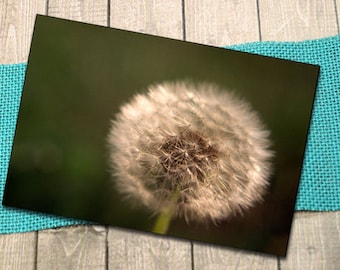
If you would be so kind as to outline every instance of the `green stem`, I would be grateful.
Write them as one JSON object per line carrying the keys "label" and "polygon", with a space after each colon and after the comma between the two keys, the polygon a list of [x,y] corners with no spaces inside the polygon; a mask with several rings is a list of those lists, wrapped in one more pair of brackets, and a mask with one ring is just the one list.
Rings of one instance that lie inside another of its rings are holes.
{"label": "green stem", "polygon": [[175,207],[176,204],[180,194],[180,192],[179,187],[174,194],[171,200],[172,203],[168,206],[163,209],[159,214],[157,218],[153,228],[152,231],[153,232],[161,234],[166,234],[168,230],[174,211]]}
{"label": "green stem", "polygon": [[168,208],[168,212],[164,210],[159,214],[154,225],[152,232],[153,232],[161,234],[166,234],[172,217],[172,212],[174,211],[169,211],[172,208]]}

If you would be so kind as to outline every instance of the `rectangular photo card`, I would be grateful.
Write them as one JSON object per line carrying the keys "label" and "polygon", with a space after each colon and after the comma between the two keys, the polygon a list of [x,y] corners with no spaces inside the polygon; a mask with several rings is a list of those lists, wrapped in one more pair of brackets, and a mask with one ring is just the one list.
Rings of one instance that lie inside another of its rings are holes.
{"label": "rectangular photo card", "polygon": [[319,70],[318,66],[256,55],[242,52],[50,17],[37,14],[3,200],[3,205],[89,221],[97,223],[161,235],[282,256],[286,254]]}

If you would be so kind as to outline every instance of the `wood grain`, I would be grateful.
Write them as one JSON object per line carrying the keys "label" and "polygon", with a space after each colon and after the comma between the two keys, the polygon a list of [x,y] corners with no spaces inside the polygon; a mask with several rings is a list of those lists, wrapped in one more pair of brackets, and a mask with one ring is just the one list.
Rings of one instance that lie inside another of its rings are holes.
{"label": "wood grain", "polygon": [[[76,227],[67,227],[54,230],[47,230],[38,232],[37,265],[39,269],[104,269],[106,262],[106,229],[102,227],[86,226],[80,226]],[[50,0],[48,3],[48,15],[72,20],[101,25],[107,25],[108,19],[107,0],[92,1],[88,0],[83,1],[79,0],[66,1],[60,0]]]}
{"label": "wood grain", "polygon": [[[46,10],[45,5],[45,1],[5,0],[0,2],[0,64],[8,64],[22,62],[27,62],[28,56],[35,17],[37,13],[44,14]],[[36,253],[36,246],[37,232],[31,232],[29,233],[12,234],[4,235],[0,235],[0,269],[35,269]]]}
{"label": "wood grain", "polygon": [[216,270],[223,269],[231,269],[246,270],[250,269],[254,270],[271,269],[277,269],[277,260],[275,256],[271,256],[261,255],[249,252],[227,248],[218,248],[214,246],[208,245],[199,244],[195,243],[194,248],[194,269]]}
{"label": "wood grain", "polygon": [[46,1],[44,0],[31,1],[23,0],[2,0],[0,3],[0,60],[0,64],[6,64],[23,62],[27,62],[29,51],[31,38],[36,14],[46,14]]}
{"label": "wood grain", "polygon": [[[109,242],[109,269],[191,269],[191,245],[189,241],[180,241],[172,239],[166,239],[151,235],[111,228],[109,231],[108,244]],[[153,1],[111,0],[110,25],[112,27],[178,39],[182,39],[182,4],[180,0],[172,1],[167,1],[155,0]]]}
{"label": "wood grain", "polygon": [[[281,1],[267,0],[212,1],[184,0],[184,20],[181,0],[166,1],[156,0],[151,1],[97,0],[72,1],[60,0],[1,0],[0,5],[0,64],[23,62],[27,61],[34,20],[37,13],[86,22],[120,28],[179,39],[186,35],[187,40],[212,45],[219,46],[259,40],[259,30],[263,40],[300,40],[323,37],[339,33],[340,0],[304,0],[300,1],[288,0]],[[0,236],[0,269],[35,269],[36,264],[41,269],[103,269],[107,268],[112,269],[191,269],[191,263],[195,269],[277,269],[279,264],[281,270],[292,269],[338,269],[340,255],[340,212],[296,213],[287,258],[277,261],[275,258],[224,248],[194,243],[192,254],[190,242],[164,238],[151,235],[111,228],[107,231],[104,227],[81,226],[27,233],[22,233]],[[259,5],[260,22],[258,18],[257,1]]]}
{"label": "wood grain", "polygon": [[112,27],[128,30],[144,33],[177,39],[182,39],[182,4],[181,0],[166,1],[156,0],[151,1],[149,0],[138,1],[130,0],[111,0],[110,25]]}
{"label": "wood grain", "polygon": [[186,36],[188,41],[202,43],[217,46],[223,46],[240,43],[259,40],[259,32],[256,0],[226,1],[190,0],[185,2],[185,18]]}
{"label": "wood grain", "polygon": [[35,269],[35,264],[36,238],[37,232],[30,232],[28,233],[12,234],[4,235],[0,235],[0,269],[7,269],[16,270],[25,269],[29,270],[31,269]]}
{"label": "wood grain", "polygon": [[97,226],[75,226],[73,227],[69,227],[40,231],[38,235],[37,264],[37,269],[62,269],[105,269],[106,261],[106,231],[105,227]]}
{"label": "wood grain", "polygon": [[191,246],[189,241],[185,241],[177,240],[165,237],[161,237],[154,235],[135,232],[119,229],[109,229],[108,239],[109,269],[132,269],[159,270],[166,269],[187,270],[191,269]]}
{"label": "wood grain", "polygon": [[[216,46],[235,44],[243,42],[259,40],[259,33],[256,1],[185,1],[185,12],[186,32],[187,40],[200,43]],[[224,248],[219,248],[215,246],[194,243],[194,252],[193,256],[195,269],[277,269],[277,258],[247,253],[242,251]]]}
{"label": "wood grain", "polygon": [[337,24],[338,34],[340,34],[340,0],[334,0],[334,4],[336,9],[336,14]]}
{"label": "wood grain", "polygon": [[340,263],[340,213],[338,212],[319,213],[303,212],[304,213],[299,213],[295,219],[291,235],[290,245],[289,246],[287,259],[281,259],[281,270],[296,269],[325,270],[334,270],[339,269]]}
{"label": "wood grain", "polygon": [[260,0],[259,5],[260,20],[262,40],[289,41],[295,41],[318,38],[333,35],[337,32],[336,15],[333,1],[327,0],[308,0],[300,1],[288,0],[284,1],[266,0]]}
{"label": "wood grain", "polygon": [[[300,1],[288,0],[279,2],[266,0],[267,1],[259,1],[261,33],[263,40],[294,40],[296,41],[329,36],[337,34],[337,27],[335,6],[332,1],[321,1],[317,0],[309,1]],[[288,251],[287,258],[278,260],[282,270],[289,269],[332,269],[335,258],[334,252],[340,254],[339,245],[333,241],[329,241],[329,232],[333,233],[339,230],[336,220],[338,215],[338,212],[324,213],[305,213],[297,212],[295,214]],[[336,232],[335,239],[339,237]]]}
{"label": "wood grain", "polygon": [[62,18],[89,23],[106,26],[108,25],[108,7],[107,0],[48,0],[48,15],[51,16]]}

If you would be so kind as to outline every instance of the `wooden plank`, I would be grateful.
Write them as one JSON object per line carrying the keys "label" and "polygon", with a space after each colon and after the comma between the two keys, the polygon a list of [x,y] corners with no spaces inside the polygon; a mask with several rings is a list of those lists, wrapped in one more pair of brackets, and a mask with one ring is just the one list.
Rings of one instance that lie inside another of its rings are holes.
{"label": "wooden plank", "polygon": [[110,25],[112,27],[128,30],[155,35],[178,39],[182,39],[182,9],[181,0],[166,1],[158,0],[149,1],[149,0],[138,1],[130,0],[111,0]]}
{"label": "wooden plank", "polygon": [[309,39],[319,38],[336,34],[337,32],[336,15],[334,7],[334,2],[330,0],[312,0],[298,1],[288,0],[284,1],[265,0],[259,1],[259,5],[261,30],[262,40],[289,41],[295,41]]}
{"label": "wooden plank", "polygon": [[152,270],[173,269],[182,270],[191,269],[191,246],[189,241],[176,240],[171,238],[161,237],[155,235],[139,233],[120,229],[113,229],[109,229],[108,239],[109,269],[143,269]]}
{"label": "wooden plank", "polygon": [[106,238],[107,236],[105,227],[97,226],[74,226],[72,227],[65,227],[63,228],[40,231],[38,235],[37,264],[38,269],[106,269]]}
{"label": "wooden plank", "polygon": [[[108,238],[109,252],[109,269],[191,269],[191,245],[189,241],[180,241],[152,235],[118,229],[110,228]],[[178,39],[182,39],[183,34],[182,27],[182,0],[170,1],[153,0],[155,1],[112,0],[110,6],[110,26],[117,28],[156,35]]]}
{"label": "wooden plank", "polygon": [[11,234],[0,235],[0,269],[35,269],[35,257],[37,232],[29,232],[29,233]]}
{"label": "wooden plank", "polygon": [[[268,0],[264,1],[260,1],[260,16],[261,33],[263,40],[301,40],[324,37],[337,34],[336,14],[333,1],[321,1],[317,0],[309,1],[297,1],[291,0],[281,1]],[[281,269],[336,269],[340,264],[337,258],[340,253],[339,242],[339,212],[301,213],[301,212],[296,213],[289,246],[287,259],[280,259]]]}
{"label": "wooden plank", "polygon": [[108,24],[108,0],[48,0],[48,15],[56,17],[68,19],[78,21],[100,25],[107,26]]}
{"label": "wooden plank", "polygon": [[281,270],[292,269],[329,270],[334,270],[339,269],[340,263],[340,212],[315,213],[307,212],[301,212],[296,215],[292,231],[288,254],[287,258],[280,261],[281,266]]}
{"label": "wooden plank", "polygon": [[258,40],[259,38],[259,32],[256,0],[227,1],[191,0],[189,1],[185,1],[185,14],[186,36],[188,41],[202,43],[217,46],[222,46]]}
{"label": "wooden plank", "polygon": [[[45,14],[45,0],[41,1],[11,0],[6,0],[4,1],[0,1],[0,64],[7,64],[27,61],[30,45],[31,37],[36,13]],[[35,259],[37,232],[28,232],[30,233],[10,234],[0,235],[0,269],[35,269]]]}
{"label": "wooden plank", "polygon": [[33,1],[21,0],[7,0],[3,1],[0,1],[0,20],[1,24],[0,33],[0,64],[6,64],[22,62],[26,62],[28,58],[31,38],[36,14],[45,14],[46,8],[46,1],[44,0]]}
{"label": "wooden plank", "polygon": [[220,248],[209,245],[198,244],[196,242],[194,245],[194,268],[197,269],[214,270],[225,269],[229,269],[246,270],[250,269],[254,270],[271,269],[277,269],[277,260],[275,256],[271,256],[261,255],[255,253],[225,248]]}
{"label": "wooden plank", "polygon": [[[217,46],[227,45],[259,40],[259,33],[256,1],[185,1],[185,12],[186,32],[187,40],[195,42]],[[214,246],[194,243],[193,253],[195,269],[277,269],[277,259],[272,256],[265,256],[233,249],[221,248]]]}
{"label": "wooden plank", "polygon": [[[88,226],[77,226],[75,227],[67,227],[54,230],[47,230],[38,232],[37,264],[38,268],[43,269],[53,268],[62,269],[104,269],[106,264],[106,230],[104,227]],[[108,17],[107,0],[102,0],[98,1],[90,0],[83,1],[79,0],[66,1],[60,0],[50,0],[48,3],[48,15],[68,19],[101,25],[107,25]]]}
{"label": "wooden plank", "polygon": [[335,0],[334,2],[336,10],[336,14],[337,24],[338,34],[340,34],[340,0]]}

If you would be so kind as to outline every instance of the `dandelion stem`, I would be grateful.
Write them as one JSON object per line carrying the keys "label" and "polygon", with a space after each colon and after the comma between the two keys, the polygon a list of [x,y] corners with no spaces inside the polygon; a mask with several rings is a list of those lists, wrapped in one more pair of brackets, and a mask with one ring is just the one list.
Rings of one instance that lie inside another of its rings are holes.
{"label": "dandelion stem", "polygon": [[172,211],[162,211],[158,216],[152,231],[156,233],[162,234],[166,234],[172,217]]}
{"label": "dandelion stem", "polygon": [[178,187],[177,189],[173,196],[171,200],[171,204],[164,208],[159,214],[157,218],[153,228],[152,231],[153,232],[161,234],[166,234],[168,230],[174,211],[175,207],[175,203],[176,204],[180,194],[180,191]]}

